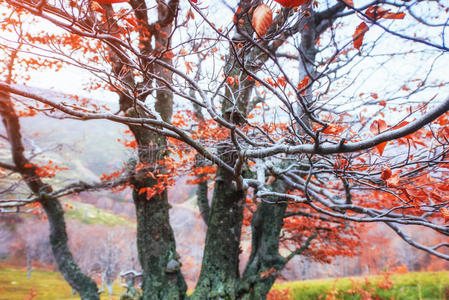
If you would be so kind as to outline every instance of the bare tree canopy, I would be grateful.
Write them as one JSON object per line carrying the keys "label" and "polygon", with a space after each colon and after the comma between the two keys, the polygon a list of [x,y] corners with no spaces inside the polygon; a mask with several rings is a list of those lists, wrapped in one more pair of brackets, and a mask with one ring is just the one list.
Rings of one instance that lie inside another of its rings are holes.
{"label": "bare tree canopy", "polygon": [[[361,223],[383,222],[408,244],[449,261],[447,237],[449,233],[448,180],[449,93],[446,67],[449,57],[448,38],[449,6],[443,1],[331,1],[279,0],[201,1],[87,0],[73,1],[51,0],[7,0],[2,3],[0,50],[5,58],[0,86],[0,111],[4,126],[0,138],[9,145],[9,157],[0,159],[1,176],[5,178],[0,206],[5,211],[20,207],[37,207],[45,212],[50,225],[50,243],[61,273],[83,299],[98,299],[96,285],[77,265],[67,245],[67,236],[60,198],[74,193],[131,186],[137,217],[137,246],[143,274],[143,299],[264,299],[281,271],[293,257],[304,254],[325,263],[337,255],[352,255]],[[38,164],[23,143],[19,119],[41,114],[57,119],[69,118],[85,122],[102,119],[126,125],[134,139],[126,144],[137,152],[124,168],[96,182],[74,177],[69,184],[55,185],[49,178],[57,176],[58,166]],[[201,272],[193,294],[188,296],[169,216],[170,205],[166,189],[181,175],[190,175],[197,186],[198,206],[207,228]],[[83,79],[86,89],[68,97],[50,96],[32,87],[34,82],[43,82],[42,88],[50,88],[79,77]],[[429,245],[412,238],[408,230],[415,225],[430,229],[441,237],[438,243]],[[239,271],[239,256],[242,250],[242,229],[245,225],[251,228],[251,246],[248,263]],[[19,188],[28,192],[26,197],[11,197]],[[47,80],[58,71],[60,82]],[[106,100],[100,104],[92,98]]]}

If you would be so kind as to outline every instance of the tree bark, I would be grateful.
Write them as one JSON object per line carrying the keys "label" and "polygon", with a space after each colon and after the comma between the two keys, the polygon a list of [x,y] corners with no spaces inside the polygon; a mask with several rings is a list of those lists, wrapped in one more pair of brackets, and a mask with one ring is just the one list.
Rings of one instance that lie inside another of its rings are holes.
{"label": "tree bark", "polygon": [[218,168],[208,225],[202,267],[199,280],[191,299],[236,299],[236,289],[239,278],[239,262],[241,229],[243,217],[243,208],[245,193],[237,190],[233,184],[233,174],[221,168]]}
{"label": "tree bark", "polygon": [[[138,196],[138,192],[134,190],[133,195],[136,208],[137,222],[137,245],[139,254],[139,258],[143,271],[143,299],[183,299],[187,288],[183,277],[180,270],[181,265],[179,261],[179,255],[177,254],[173,231],[170,225],[168,212],[170,207],[167,200],[167,194],[165,191],[159,195],[147,200],[144,194]],[[152,182],[146,182],[145,186],[152,186]]]}
{"label": "tree bark", "polygon": [[287,205],[285,202],[278,202],[279,199],[273,198],[268,198],[260,203],[253,217],[251,225],[252,233],[252,242],[250,258],[243,274],[243,277],[239,287],[239,299],[255,300],[258,299],[265,299],[279,273],[284,267],[286,263],[286,259],[279,254],[279,239],[283,223],[284,216]]}

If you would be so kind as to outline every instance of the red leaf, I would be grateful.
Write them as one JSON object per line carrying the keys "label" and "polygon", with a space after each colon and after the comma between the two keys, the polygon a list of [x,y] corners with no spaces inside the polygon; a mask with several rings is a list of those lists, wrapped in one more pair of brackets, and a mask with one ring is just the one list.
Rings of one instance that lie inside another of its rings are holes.
{"label": "red leaf", "polygon": [[[305,90],[304,90],[307,85],[308,85],[309,81],[309,76],[305,76],[298,85],[297,88],[297,89],[302,92],[300,93],[303,95],[305,94]],[[301,91],[302,90],[304,91]]]}
{"label": "red leaf", "polygon": [[405,13],[403,12],[399,13],[389,13],[383,16],[384,19],[404,19],[405,15]]}
{"label": "red leaf", "polygon": [[384,142],[376,146],[376,148],[381,156],[382,156],[384,149],[388,142]]}
{"label": "red leaf", "polygon": [[447,222],[449,221],[449,209],[445,208],[441,208],[440,211],[446,223]]}
{"label": "red leaf", "polygon": [[273,14],[271,9],[268,5],[264,4],[261,4],[254,10],[252,20],[252,24],[256,32],[260,37],[265,35],[271,25],[273,21]]}
{"label": "red leaf", "polygon": [[394,175],[390,177],[390,178],[386,180],[387,186],[392,187],[398,187],[399,185],[399,176],[398,174],[394,174]]}
{"label": "red leaf", "polygon": [[383,17],[390,12],[388,11],[390,10],[377,6],[370,6],[365,12],[366,16],[373,20],[377,20]]}
{"label": "red leaf", "polygon": [[311,0],[273,0],[285,7],[296,7],[301,5]]}
{"label": "red leaf", "polygon": [[352,7],[354,7],[354,5],[353,0],[343,0],[343,2],[344,2],[348,5]]}
{"label": "red leaf", "polygon": [[392,174],[392,173],[391,169],[387,166],[386,167],[382,169],[381,178],[384,180],[386,180],[390,178]]}
{"label": "red leaf", "polygon": [[386,122],[382,119],[378,119],[380,120],[376,120],[371,124],[370,129],[371,133],[372,133],[375,135],[379,134],[387,129],[387,127]]}
{"label": "red leaf", "polygon": [[357,27],[353,35],[353,44],[356,49],[360,50],[361,47],[363,43],[363,39],[365,34],[369,29],[365,22],[361,22]]}
{"label": "red leaf", "polygon": [[97,0],[95,1],[101,4],[109,4],[118,3],[129,2],[129,0]]}

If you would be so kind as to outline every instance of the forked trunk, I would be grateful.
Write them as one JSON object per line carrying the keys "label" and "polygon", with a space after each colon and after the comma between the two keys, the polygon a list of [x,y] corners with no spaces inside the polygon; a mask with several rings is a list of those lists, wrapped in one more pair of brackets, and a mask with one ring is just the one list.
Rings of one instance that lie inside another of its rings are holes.
{"label": "forked trunk", "polygon": [[245,195],[243,191],[237,191],[232,181],[232,174],[219,167],[217,174],[209,219],[201,271],[199,280],[191,299],[203,300],[204,299],[236,299],[236,290],[239,278],[239,263],[241,228],[242,227],[244,199]]}

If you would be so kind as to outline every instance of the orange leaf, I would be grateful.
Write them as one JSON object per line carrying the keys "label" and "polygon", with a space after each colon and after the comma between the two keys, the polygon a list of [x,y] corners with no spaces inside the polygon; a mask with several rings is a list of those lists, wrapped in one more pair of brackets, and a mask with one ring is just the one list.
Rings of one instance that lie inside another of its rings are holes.
{"label": "orange leaf", "polygon": [[353,0],[343,0],[343,2],[344,2],[348,5],[352,7],[354,7],[354,5]]}
{"label": "orange leaf", "polygon": [[441,208],[440,211],[446,223],[447,222],[449,221],[449,209],[445,208]]}
{"label": "orange leaf", "polygon": [[389,13],[383,16],[384,19],[404,19],[405,15],[405,13],[403,12],[399,13]]}
{"label": "orange leaf", "polygon": [[92,10],[97,12],[104,13],[105,13],[105,11],[98,2],[94,1],[92,1],[90,6]]}
{"label": "orange leaf", "polygon": [[268,5],[264,4],[260,4],[254,11],[252,19],[252,24],[256,32],[260,37],[265,35],[271,25],[273,21],[273,14],[271,9]]}
{"label": "orange leaf", "polygon": [[360,50],[361,47],[363,43],[363,39],[365,34],[369,29],[365,22],[361,22],[357,27],[353,35],[353,44],[356,49]]}
{"label": "orange leaf", "polygon": [[387,126],[385,121],[381,119],[377,120],[376,120],[371,124],[370,129],[371,133],[372,133],[375,135],[379,134],[387,129]]}
{"label": "orange leaf", "polygon": [[398,174],[394,174],[394,175],[390,177],[390,178],[386,180],[387,186],[392,187],[398,187],[399,185],[399,176]]}
{"label": "orange leaf", "polygon": [[382,156],[384,149],[388,142],[384,142],[376,146],[376,148],[381,156]]}
{"label": "orange leaf", "polygon": [[390,178],[392,174],[392,173],[391,169],[387,166],[386,167],[382,169],[381,178],[384,180],[386,180]]}
{"label": "orange leaf", "polygon": [[303,91],[300,93],[304,95],[305,94],[305,90],[304,90],[306,86],[308,85],[309,81],[309,76],[305,76],[298,85],[297,88],[297,89],[301,91],[302,89]]}

